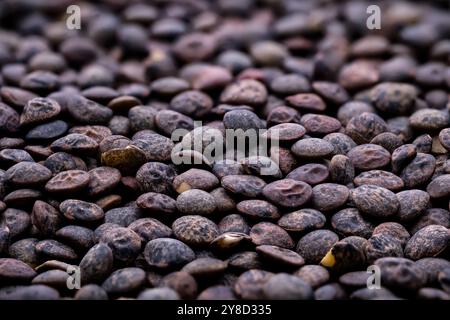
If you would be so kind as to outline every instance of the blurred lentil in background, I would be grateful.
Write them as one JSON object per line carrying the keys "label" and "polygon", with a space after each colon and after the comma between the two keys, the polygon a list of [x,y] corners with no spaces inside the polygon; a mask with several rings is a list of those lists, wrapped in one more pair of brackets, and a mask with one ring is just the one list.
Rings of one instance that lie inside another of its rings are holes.
{"label": "blurred lentil in background", "polygon": [[[448,1],[216,0],[102,0],[96,1],[2,0],[0,8],[0,299],[114,299],[119,298],[156,299],[450,299],[450,98],[450,14]],[[190,147],[198,137],[202,148],[224,136],[226,129],[269,129],[261,135],[273,143],[269,154],[232,161],[212,160],[197,150],[181,150],[182,155],[197,161],[175,165],[171,156],[177,142]],[[381,289],[367,288],[368,267],[379,271]],[[380,28],[369,28],[368,19],[377,18],[367,8],[373,4],[380,8]],[[187,133],[175,142],[172,135],[179,128]],[[66,9],[74,5],[80,8],[79,18],[76,11]],[[67,286],[68,277],[74,281],[75,289]],[[194,121],[202,121],[203,126],[195,128]],[[268,176],[262,169],[273,168]]]}

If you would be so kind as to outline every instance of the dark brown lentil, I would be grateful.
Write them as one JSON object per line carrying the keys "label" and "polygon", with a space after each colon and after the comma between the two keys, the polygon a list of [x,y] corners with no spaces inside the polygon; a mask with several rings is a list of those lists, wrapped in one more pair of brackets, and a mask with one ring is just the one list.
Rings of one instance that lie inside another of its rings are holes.
{"label": "dark brown lentil", "polygon": [[[42,0],[38,11],[27,1],[2,6],[0,24],[0,108],[0,299],[9,299],[307,299],[449,299],[450,288],[449,253],[450,140],[448,43],[443,6],[435,3],[385,3],[382,7],[383,27],[374,34],[365,27],[365,6],[355,2],[300,3],[296,1],[205,1],[102,1],[82,8],[82,28],[74,35],[65,28],[66,7]],[[270,153],[229,161],[215,160],[193,149],[177,153],[201,163],[176,165],[171,158],[176,143],[193,148],[198,137],[204,152],[212,141],[219,147],[227,129],[268,129],[260,135],[269,145]],[[380,266],[383,288],[376,290],[365,288],[370,264]],[[68,266],[80,266],[82,286],[78,291],[66,290]],[[177,128],[183,132],[177,141],[170,139]],[[262,173],[265,168],[275,169],[269,176]]]}

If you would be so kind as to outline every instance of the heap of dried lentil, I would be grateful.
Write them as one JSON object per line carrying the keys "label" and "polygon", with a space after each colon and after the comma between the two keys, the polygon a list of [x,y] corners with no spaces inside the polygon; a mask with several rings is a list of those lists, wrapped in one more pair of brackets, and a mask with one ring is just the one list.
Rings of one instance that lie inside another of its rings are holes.
{"label": "heap of dried lentil", "polygon": [[[411,2],[381,1],[381,30],[369,30],[366,25],[368,3],[361,1],[231,0],[140,1],[104,0],[93,3],[77,1],[81,8],[81,30],[68,30],[66,10],[73,0],[36,1],[8,0],[0,1],[0,299],[112,299],[121,297],[143,299],[450,299],[450,210],[450,119],[450,18],[446,1]],[[248,159],[231,163],[209,161],[196,153],[187,153],[201,161],[195,165],[173,165],[171,132],[180,128],[190,131],[182,140],[188,143],[199,135],[205,144],[226,129],[270,129],[263,135],[270,140],[278,134],[279,146],[270,149],[272,159],[261,156],[255,164]],[[381,271],[381,290],[367,289],[367,267],[375,264]],[[68,266],[80,266],[81,290],[67,288]],[[272,175],[262,175],[260,169],[268,164],[275,167]],[[194,120],[203,120],[204,127],[194,129]]]}

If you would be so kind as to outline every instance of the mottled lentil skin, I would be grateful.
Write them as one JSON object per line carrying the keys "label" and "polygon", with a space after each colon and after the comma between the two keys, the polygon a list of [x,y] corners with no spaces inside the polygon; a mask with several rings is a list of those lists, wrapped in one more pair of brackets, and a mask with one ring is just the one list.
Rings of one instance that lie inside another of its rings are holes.
{"label": "mottled lentil skin", "polygon": [[[131,1],[103,0],[81,5],[81,29],[70,30],[69,1],[4,1],[0,1],[0,232],[0,300],[351,300],[450,299],[450,78],[447,12],[440,1],[373,1],[380,9],[382,24],[378,31],[367,27],[366,4],[355,1],[265,1],[247,0]],[[369,266],[381,271],[381,288],[375,291],[367,287]],[[80,288],[70,290],[70,268],[80,267]]]}

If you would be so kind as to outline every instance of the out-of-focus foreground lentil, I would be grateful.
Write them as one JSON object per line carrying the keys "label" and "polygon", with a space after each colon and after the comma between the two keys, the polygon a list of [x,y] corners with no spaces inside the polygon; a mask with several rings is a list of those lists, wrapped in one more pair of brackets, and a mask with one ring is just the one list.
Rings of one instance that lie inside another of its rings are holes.
{"label": "out-of-focus foreground lentil", "polygon": [[[381,1],[381,29],[368,29],[367,1],[232,0],[76,1],[81,9],[80,29],[71,30],[65,25],[72,0],[3,0],[0,7],[0,299],[119,299],[450,299],[450,116],[450,15],[447,1]],[[211,161],[198,152],[183,150],[199,163],[175,165],[170,158],[176,142],[170,138],[175,129],[187,130],[182,142],[189,145],[196,137],[206,144],[229,129],[267,129],[263,138],[279,142],[266,156],[238,161]],[[381,289],[367,288],[367,267],[375,265],[381,274]],[[67,288],[68,279],[79,280],[81,289]],[[274,169],[269,176],[262,173],[267,165]],[[194,128],[194,121],[202,121],[203,127]]]}

